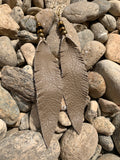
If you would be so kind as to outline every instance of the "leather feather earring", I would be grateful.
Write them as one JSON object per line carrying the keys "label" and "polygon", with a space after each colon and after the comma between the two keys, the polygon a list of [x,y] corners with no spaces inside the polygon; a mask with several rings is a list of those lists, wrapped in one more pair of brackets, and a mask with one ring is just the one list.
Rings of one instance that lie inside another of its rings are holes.
{"label": "leather feather earring", "polygon": [[62,82],[61,80],[59,67],[58,63],[55,58],[52,54],[46,41],[45,40],[44,34],[43,31],[44,30],[40,23],[38,23],[37,26],[37,33],[39,38],[39,42],[37,47],[35,56],[34,61],[34,76],[36,95],[36,101],[37,109],[39,117],[42,135],[46,145],[48,147],[49,145],[57,125],[60,108],[61,104],[62,95]]}

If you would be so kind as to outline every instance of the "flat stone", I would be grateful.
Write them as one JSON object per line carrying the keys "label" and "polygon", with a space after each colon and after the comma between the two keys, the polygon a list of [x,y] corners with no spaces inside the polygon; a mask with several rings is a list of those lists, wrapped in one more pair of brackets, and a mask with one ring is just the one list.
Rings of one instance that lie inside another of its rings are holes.
{"label": "flat stone", "polygon": [[9,125],[13,125],[17,120],[19,116],[19,109],[15,101],[7,90],[5,90],[0,84],[0,119],[2,119]]}
{"label": "flat stone", "polygon": [[104,54],[106,50],[105,46],[101,43],[97,41],[89,41],[89,43],[88,41],[82,50],[82,53],[84,60],[87,70],[91,69],[97,62]]}
{"label": "flat stone", "polygon": [[34,7],[35,6],[40,8],[44,8],[44,1],[42,0],[33,0]]}
{"label": "flat stone", "polygon": [[[66,131],[61,140],[61,159],[68,160],[79,160],[81,159],[88,160],[92,157],[95,152],[97,146],[98,140],[98,136],[96,131],[93,126],[87,123],[83,123],[82,129],[80,134],[79,135],[71,128]],[[87,147],[82,147],[85,146]]]}
{"label": "flat stone", "polygon": [[29,129],[29,116],[27,112],[21,119],[20,122],[19,129],[21,130],[25,130]]}
{"label": "flat stone", "polygon": [[120,160],[120,157],[116,156],[118,155],[107,153],[109,154],[104,154],[99,158],[96,160]]}
{"label": "flat stone", "polygon": [[101,98],[99,98],[99,101],[98,101],[100,105],[101,111],[104,112],[107,116],[111,116],[116,113],[120,111],[120,107],[118,105],[111,101]]}
{"label": "flat stone", "polygon": [[26,61],[25,63],[25,58],[24,58],[22,53],[19,48],[17,51],[17,66],[21,66],[25,65]]}
{"label": "flat stone", "polygon": [[103,149],[109,152],[113,150],[114,148],[114,144],[112,139],[111,136],[109,136],[99,135],[99,143],[102,147]]}
{"label": "flat stone", "polygon": [[24,99],[26,99],[28,101],[33,101],[31,102],[35,101],[35,93],[34,89],[33,78],[29,73],[25,72],[22,68],[14,67],[4,66],[6,67],[3,67],[2,71],[1,75],[2,73],[2,86],[9,90],[10,91],[16,93],[21,97]]}
{"label": "flat stone", "polygon": [[113,16],[115,16],[119,17],[120,15],[120,1],[115,1],[111,0],[110,3],[111,3],[111,7],[109,11]]}
{"label": "flat stone", "polygon": [[65,8],[63,12],[63,16],[67,18],[70,22],[75,23],[82,23],[87,21],[91,21],[95,19],[96,19],[97,15],[98,17],[99,11],[99,6],[97,4],[90,2],[81,1],[79,2],[73,3],[69,5]]}
{"label": "flat stone", "polygon": [[107,41],[108,37],[108,32],[101,23],[97,22],[96,22],[92,24],[90,28],[94,34],[94,36],[95,40],[100,41],[98,42],[105,43]]}
{"label": "flat stone", "polygon": [[60,124],[66,127],[69,126],[71,126],[71,121],[69,119],[67,114],[65,113],[67,112],[61,111],[59,114],[59,119],[57,120],[61,123]]}
{"label": "flat stone", "polygon": [[29,65],[33,66],[33,62],[35,54],[35,48],[33,44],[29,43],[26,43],[20,47],[20,49],[28,65]]}
{"label": "flat stone", "polygon": [[102,134],[108,136],[112,135],[115,130],[115,126],[106,118],[102,116],[95,118],[93,122],[92,123],[95,128],[97,131],[97,132]]}
{"label": "flat stone", "polygon": [[5,36],[1,36],[3,37],[0,37],[0,67],[2,67],[6,65],[15,66],[17,65],[17,58],[16,53],[13,47],[9,38]]}
{"label": "flat stone", "polygon": [[12,10],[11,9],[9,5],[7,4],[4,4],[0,5],[0,12],[4,12],[4,14],[10,14]]}
{"label": "flat stone", "polygon": [[78,36],[80,41],[80,45],[82,49],[83,49],[83,48],[88,41],[93,41],[94,40],[94,36],[93,32],[89,29],[85,29],[82,31],[78,32]]}
{"label": "flat stone", "polygon": [[1,160],[5,159],[10,160],[16,159],[23,160],[23,159],[26,160],[43,160],[41,159],[45,160],[49,159],[50,160],[54,160],[58,159],[60,152],[60,148],[59,143],[56,136],[53,136],[53,138],[50,144],[49,148],[46,148],[46,147],[43,140],[42,136],[39,132],[29,131],[31,130],[28,130],[24,131],[19,131],[3,139],[0,144],[0,148],[1,152],[0,157]]}
{"label": "flat stone", "polygon": [[108,31],[110,31],[110,32],[115,30],[116,28],[116,20],[113,16],[109,14],[105,14],[104,16],[99,19],[99,20]]}
{"label": "flat stone", "polygon": [[35,16],[40,10],[41,12],[41,8],[37,7],[30,7],[32,8],[28,8],[27,13],[28,15],[32,15]]}
{"label": "flat stone", "polygon": [[6,136],[7,128],[6,124],[1,118],[0,120],[0,141]]}
{"label": "flat stone", "polygon": [[116,62],[120,64],[120,35],[118,34],[109,34],[109,36],[108,40],[106,44],[106,50],[105,57],[110,60]]}
{"label": "flat stone", "polygon": [[120,105],[120,84],[119,86],[120,82],[120,65],[116,64],[116,63],[109,60],[103,60],[99,61],[96,65],[95,70],[96,71],[102,75],[105,81],[106,85],[106,90],[105,95],[107,99],[112,101],[116,103],[118,105]]}
{"label": "flat stone", "polygon": [[88,72],[88,76],[89,88],[89,95],[93,98],[97,98],[101,97],[105,94],[106,88],[105,80],[104,79],[101,74],[100,74],[96,72],[92,71],[93,72]]}
{"label": "flat stone", "polygon": [[22,8],[25,14],[26,13],[27,13],[28,8],[32,7],[31,6],[32,1],[30,0],[23,0]]}

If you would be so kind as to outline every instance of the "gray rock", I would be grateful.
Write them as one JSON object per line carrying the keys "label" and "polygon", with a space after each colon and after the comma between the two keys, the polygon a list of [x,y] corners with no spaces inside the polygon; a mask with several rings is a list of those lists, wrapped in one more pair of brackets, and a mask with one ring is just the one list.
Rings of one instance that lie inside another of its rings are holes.
{"label": "gray rock", "polygon": [[90,160],[97,160],[97,158],[101,155],[101,151],[102,149],[101,145],[98,144],[96,150],[94,154]]}
{"label": "gray rock", "polygon": [[35,16],[37,13],[41,11],[41,8],[37,7],[32,7],[27,10],[27,14],[30,15]]}
{"label": "gray rock", "polygon": [[87,21],[91,21],[95,19],[96,19],[97,15],[98,17],[99,11],[99,6],[97,4],[90,2],[80,1],[82,2],[79,2],[73,3],[69,5],[65,8],[63,12],[63,16],[67,18],[70,22],[75,23],[82,23]]}
{"label": "gray rock", "polygon": [[17,66],[23,66],[25,64],[25,60],[21,51],[19,50],[21,49],[17,50]]}
{"label": "gray rock", "polygon": [[[84,22],[86,23],[80,24],[75,23],[73,24],[76,31],[76,32],[80,32],[87,29],[89,30],[88,28],[89,22]],[[90,30],[90,31],[91,31],[92,30]]]}
{"label": "gray rock", "polygon": [[87,0],[71,0],[70,3],[73,3],[83,1],[87,2]]}
{"label": "gray rock", "polygon": [[28,73],[33,77],[33,70],[32,66],[28,65],[25,65],[23,68],[24,71]]}
{"label": "gray rock", "polygon": [[25,14],[27,11],[27,9],[31,7],[31,0],[23,0],[22,8]]}
{"label": "gray rock", "polygon": [[78,31],[78,36],[80,41],[80,45],[82,49],[88,41],[93,41],[94,39],[94,35],[91,30],[87,29],[84,30],[79,32]]}
{"label": "gray rock", "polygon": [[1,152],[0,157],[1,160],[5,159],[10,160],[15,160],[13,159],[20,160],[34,160],[53,160],[58,159],[60,152],[60,147],[56,136],[53,136],[53,138],[50,144],[49,148],[46,149],[46,147],[44,143],[43,139],[40,133],[38,132],[36,132],[27,130],[25,131],[21,131],[14,133],[14,134],[7,137],[2,140],[0,144],[0,148]]}
{"label": "gray rock", "polygon": [[[87,123],[83,123],[82,129],[80,134],[78,135],[72,128],[67,130],[63,136],[61,140],[61,159],[68,160],[79,160],[81,159],[88,160],[92,157],[95,152],[97,146],[98,140],[98,136],[96,131],[93,126]],[[85,146],[87,147],[82,147]]]}
{"label": "gray rock", "polygon": [[1,118],[0,120],[0,141],[6,136],[7,128],[6,124]]}
{"label": "gray rock", "polygon": [[96,64],[95,71],[96,71],[102,75],[106,83],[106,91],[105,95],[107,99],[112,101],[116,103],[118,105],[120,105],[120,84],[119,86],[120,82],[120,65],[116,64],[116,63],[109,60],[102,60]]}
{"label": "gray rock", "polygon": [[116,26],[116,20],[113,16],[109,14],[105,14],[104,16],[99,19],[99,20],[104,26],[109,32],[110,30],[110,32],[115,30]]}
{"label": "gray rock", "polygon": [[7,90],[5,90],[0,84],[0,118],[4,120],[8,125],[12,125],[16,122],[19,115],[19,109],[15,101]]}
{"label": "gray rock", "polygon": [[87,42],[82,51],[82,53],[84,60],[87,70],[91,69],[93,66],[94,65],[95,65],[98,60],[103,56],[106,50],[105,46],[101,43],[97,41],[91,41]]}
{"label": "gray rock", "polygon": [[116,1],[111,0],[110,3],[111,3],[111,7],[109,11],[113,16],[118,16],[119,18],[120,14],[120,1],[116,0]]}
{"label": "gray rock", "polygon": [[23,16],[25,17],[20,20],[20,25],[23,30],[27,30],[27,31],[35,33],[36,31],[36,22],[35,17],[30,15],[25,15],[27,16]]}
{"label": "gray rock", "polygon": [[33,101],[31,102],[35,101],[35,93],[34,89],[33,78],[30,74],[26,72],[22,69],[17,67],[13,67],[5,66],[4,68],[3,66],[2,73],[2,86],[11,91],[12,92],[19,94],[19,96],[28,101]]}
{"label": "gray rock", "polygon": [[15,7],[14,7],[11,13],[12,18],[19,24],[20,20],[24,17],[23,9],[22,11],[21,7],[17,6]]}
{"label": "gray rock", "polygon": [[19,129],[21,130],[25,130],[29,129],[29,114],[28,113],[24,115],[21,119]]}
{"label": "gray rock", "polygon": [[66,112],[62,111],[59,113],[59,117],[58,121],[59,121],[61,125],[67,127],[67,126],[71,126],[71,121],[69,119],[68,114],[67,116]]}
{"label": "gray rock", "polygon": [[42,0],[33,0],[34,7],[35,6],[40,8],[44,8],[44,1]]}
{"label": "gray rock", "polygon": [[97,22],[96,22],[92,24],[90,28],[91,28],[91,29],[94,34],[95,40],[100,41],[98,42],[105,43],[107,41],[108,37],[108,32],[101,23]]}
{"label": "gray rock", "polygon": [[17,65],[17,58],[16,53],[13,47],[9,38],[5,36],[1,36],[3,37],[0,37],[0,67],[2,67],[6,65],[15,66]]}
{"label": "gray rock", "polygon": [[104,154],[99,158],[96,160],[120,160],[120,157],[116,156],[118,155],[112,154]]}
{"label": "gray rock", "polygon": [[114,144],[112,140],[111,136],[109,136],[99,135],[99,143],[102,147],[103,149],[109,152],[113,150],[114,148]]}

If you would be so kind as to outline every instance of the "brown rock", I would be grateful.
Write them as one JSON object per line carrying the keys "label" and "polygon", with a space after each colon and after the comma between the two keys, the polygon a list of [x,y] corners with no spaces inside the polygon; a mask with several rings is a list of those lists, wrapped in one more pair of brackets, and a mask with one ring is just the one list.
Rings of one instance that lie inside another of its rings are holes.
{"label": "brown rock", "polygon": [[29,129],[30,125],[29,127],[29,114],[28,113],[24,113],[26,114],[21,118],[19,128],[21,130],[25,130]]}
{"label": "brown rock", "polygon": [[110,154],[104,154],[99,158],[96,160],[120,160],[120,157],[116,156],[118,155],[112,154],[108,153]]}
{"label": "brown rock", "polygon": [[116,0],[117,1],[111,0],[110,3],[111,3],[111,7],[109,11],[113,16],[118,16],[119,18],[120,14],[120,1]]}
{"label": "brown rock", "polygon": [[120,17],[118,17],[117,22],[117,29],[120,30]]}
{"label": "brown rock", "polygon": [[60,133],[64,133],[67,129],[67,128],[63,126],[59,123],[58,122],[56,129],[55,128],[55,133],[60,134]]}
{"label": "brown rock", "polygon": [[14,8],[15,4],[16,6],[17,0],[3,0],[3,3],[7,3],[11,8]]}
{"label": "brown rock", "polygon": [[10,5],[5,4],[1,4],[3,5],[0,5],[0,12],[4,13],[5,14],[10,14],[12,10],[11,9],[9,6]]}
{"label": "brown rock", "polygon": [[21,126],[20,125],[20,124],[22,117],[26,114],[21,112],[20,113],[16,123],[12,126],[17,127]]}
{"label": "brown rock", "polygon": [[31,5],[32,1],[30,0],[23,0],[22,8],[25,13],[27,12],[27,9],[31,7]]}
{"label": "brown rock", "polygon": [[98,140],[98,136],[96,131],[93,126],[87,123],[83,123],[82,130],[81,129],[81,134],[78,135],[72,128],[67,130],[63,136],[61,140],[61,159],[68,160],[83,160],[88,160],[92,157],[95,152],[97,146]]}
{"label": "brown rock", "polygon": [[35,6],[40,8],[44,8],[44,1],[42,0],[33,0],[34,7]]}
{"label": "brown rock", "polygon": [[64,111],[68,108],[67,107],[63,98],[62,97],[61,106],[60,110],[62,111]]}
{"label": "brown rock", "polygon": [[71,126],[71,121],[69,119],[67,114],[65,113],[67,112],[61,111],[59,114],[59,119],[57,120],[61,123],[60,124],[66,127],[69,126]]}
{"label": "brown rock", "polygon": [[109,34],[109,36],[108,40],[106,44],[106,51],[105,56],[106,58],[115,62],[120,63],[120,35],[118,34]]}
{"label": "brown rock", "polygon": [[99,73],[95,72],[88,72],[88,76],[89,88],[89,93],[92,98],[98,98],[103,96],[106,90],[106,85],[104,79]]}
{"label": "brown rock", "polygon": [[31,15],[35,16],[40,10],[41,12],[41,8],[37,7],[30,7],[29,9],[28,7],[27,14],[30,15]]}

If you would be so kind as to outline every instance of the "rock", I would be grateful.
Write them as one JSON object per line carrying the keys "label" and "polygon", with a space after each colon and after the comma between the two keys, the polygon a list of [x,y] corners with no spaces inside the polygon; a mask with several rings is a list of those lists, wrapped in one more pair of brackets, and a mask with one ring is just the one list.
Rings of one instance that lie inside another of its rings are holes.
{"label": "rock", "polygon": [[17,67],[12,67],[7,66],[3,67],[2,71],[1,75],[2,73],[2,86],[11,91],[12,92],[16,93],[21,97],[24,99],[26,99],[28,101],[33,101],[31,102],[35,101],[35,94],[33,80],[32,76],[28,73],[26,72],[22,69]]}
{"label": "rock", "polygon": [[98,102],[99,102],[102,113],[103,112],[108,116],[110,116],[114,114],[115,113],[120,111],[120,107],[118,105],[111,101],[101,98],[100,98]]}
{"label": "rock", "polygon": [[112,154],[108,153],[110,154],[104,154],[99,158],[96,160],[120,160],[120,157],[116,156],[118,155]]}
{"label": "rock", "polygon": [[31,0],[23,0],[22,8],[25,14],[27,12],[28,8],[32,7],[31,6]]}
{"label": "rock", "polygon": [[96,150],[94,154],[90,160],[97,160],[97,158],[102,154],[100,154],[102,149],[101,145],[98,144]]}
{"label": "rock", "polygon": [[0,37],[0,67],[2,67],[6,65],[15,66],[17,65],[17,58],[16,53],[13,47],[9,38],[5,36],[1,36],[3,37]]}
{"label": "rock", "polygon": [[24,17],[23,9],[22,11],[21,7],[17,6],[15,7],[14,7],[10,15],[11,15],[14,20],[19,24],[20,20]]}
{"label": "rock", "polygon": [[14,8],[15,4],[16,6],[17,0],[3,0],[3,3],[7,3],[11,8]]}
{"label": "rock", "polygon": [[112,101],[116,103],[118,105],[120,105],[120,96],[119,98],[120,92],[120,77],[119,79],[120,75],[120,66],[114,62],[113,62],[109,60],[103,60],[99,61],[96,65],[95,70],[96,71],[102,75],[105,81],[106,85],[106,90],[105,95],[107,99]]}
{"label": "rock", "polygon": [[71,126],[71,121],[69,119],[67,114],[65,113],[67,112],[61,111],[59,114],[59,119],[58,120],[62,126],[68,127],[66,126]]}
{"label": "rock", "polygon": [[17,120],[17,121],[13,126],[15,129],[17,126],[17,129],[20,125],[21,120],[23,116],[24,118],[25,114],[25,113],[20,112],[19,116]]}
{"label": "rock", "polygon": [[99,19],[99,20],[108,31],[110,31],[110,32],[115,30],[116,28],[116,20],[113,16],[109,14],[105,14],[104,16]]}
{"label": "rock", "polygon": [[27,10],[27,14],[30,15],[35,16],[37,13],[41,11],[41,8],[37,7],[32,7]]}
{"label": "rock", "polygon": [[120,14],[120,1],[115,1],[111,0],[110,3],[111,3],[111,7],[109,11],[113,16],[118,16],[119,18]]}
{"label": "rock", "polygon": [[61,106],[60,110],[63,111],[67,110],[67,107],[63,98],[62,97]]}
{"label": "rock", "polygon": [[2,4],[2,0],[0,0],[0,6]]}
{"label": "rock", "polygon": [[33,70],[32,66],[28,65],[25,65],[23,68],[24,71],[28,73],[33,77]]}
{"label": "rock", "polygon": [[17,37],[17,33],[20,27],[19,26],[13,19],[9,14],[5,14],[5,13],[0,11],[0,35],[7,36],[12,39],[13,39]]}
{"label": "rock", "polygon": [[35,6],[40,8],[44,8],[44,1],[42,0],[33,0],[34,7]]}
{"label": "rock", "polygon": [[109,34],[109,36],[108,40],[106,44],[106,50],[105,57],[110,60],[115,62],[120,63],[120,35],[118,34]]}
{"label": "rock", "polygon": [[6,135],[7,129],[6,124],[1,118],[0,120],[0,142]]}
{"label": "rock", "polygon": [[19,31],[18,34],[18,38],[22,41],[28,43],[37,43],[38,41],[38,39],[37,34],[34,34],[29,32],[25,30],[21,30],[23,31]]}
{"label": "rock", "polygon": [[97,22],[96,22],[92,24],[90,28],[91,28],[91,29],[94,34],[94,36],[95,40],[100,41],[98,42],[105,43],[107,41],[108,37],[108,32],[101,23]]}
{"label": "rock", "polygon": [[84,62],[86,66],[87,70],[91,69],[97,62],[104,54],[106,50],[105,46],[101,43],[97,41],[89,41],[89,43],[88,41],[82,50],[83,58],[84,58]]}
{"label": "rock", "polygon": [[26,44],[22,45],[20,49],[28,65],[34,66],[33,65],[33,61],[35,54],[35,47],[30,43],[24,43]]}
{"label": "rock", "polygon": [[27,112],[21,119],[19,129],[21,130],[25,130],[29,129],[29,116]]}
{"label": "rock", "polygon": [[1,5],[0,6],[0,14],[1,12],[5,14],[10,14],[12,10],[11,9],[9,5],[7,4],[3,4]]}
{"label": "rock", "polygon": [[92,124],[93,124],[93,125],[97,131],[97,132],[102,134],[108,136],[112,135],[115,130],[115,126],[106,118],[102,116],[95,118]]}
{"label": "rock", "polygon": [[16,133],[17,131],[18,133],[18,128],[13,128],[9,130],[8,130],[6,134],[6,137],[10,136]]}
{"label": "rock", "polygon": [[114,148],[114,146],[111,136],[109,136],[99,135],[99,143],[102,147],[103,149],[109,152],[113,150]]}
{"label": "rock", "polygon": [[76,2],[83,1],[87,2],[87,0],[71,0],[70,3],[75,3]]}
{"label": "rock", "polygon": [[16,103],[8,91],[6,90],[0,85],[0,119],[3,119],[8,125],[12,125],[17,121],[19,114],[19,109]]}
{"label": "rock", "polygon": [[63,16],[69,20],[70,22],[75,23],[82,23],[87,21],[91,21],[95,19],[96,19],[97,15],[98,17],[99,11],[99,6],[97,4],[90,2],[81,1],[79,2],[73,3],[69,5],[65,8],[63,12]]}
{"label": "rock", "polygon": [[36,31],[36,22],[35,17],[30,15],[25,15],[27,16],[23,16],[25,17],[20,20],[20,25],[23,30],[27,30],[27,31],[35,33]]}
{"label": "rock", "polygon": [[[84,22],[83,24],[79,24],[75,23],[73,24],[76,31],[76,32],[80,32],[87,29],[89,30],[88,28],[89,22]],[[90,31],[91,31],[92,30],[90,30]]]}
{"label": "rock", "polygon": [[56,136],[53,136],[53,138],[48,149],[45,145],[43,139],[40,133],[38,132],[36,132],[27,130],[25,131],[21,131],[14,133],[14,134],[7,137],[2,140],[0,144],[0,148],[1,152],[0,157],[1,160],[4,159],[11,160],[16,159],[23,160],[38,160],[42,159],[47,160],[47,159],[51,160],[55,159],[54,160],[58,159],[60,152],[60,147]]}
{"label": "rock", "polygon": [[20,52],[20,48],[17,52],[17,66],[23,66],[25,64],[25,60],[21,51]]}
{"label": "rock", "polygon": [[120,30],[120,17],[118,17],[117,22],[117,29]]}
{"label": "rock", "polygon": [[78,36],[80,41],[80,45],[82,49],[88,41],[93,41],[94,39],[94,35],[91,30],[87,29],[83,29],[85,30],[78,32]]}
{"label": "rock", "polygon": [[102,97],[105,93],[106,89],[106,85],[103,76],[96,72],[91,71],[93,72],[88,72],[88,76],[89,88],[89,95],[93,98],[97,98]]}
{"label": "rock", "polygon": [[15,39],[17,40],[11,40],[11,43],[14,49],[17,50],[18,45],[19,43],[19,39]]}
{"label": "rock", "polygon": [[16,6],[18,6],[22,8],[23,2],[23,0],[16,0]]}
{"label": "rock", "polygon": [[64,133],[67,129],[67,128],[63,126],[59,123],[58,122],[56,129],[55,128],[55,133],[60,134],[60,133]]}
{"label": "rock", "polygon": [[55,16],[53,10],[49,9],[41,9],[41,11],[36,14],[37,21],[41,23],[41,24],[44,29],[44,34],[47,35],[48,34],[50,29],[52,26]]}
{"label": "rock", "polygon": [[99,5],[99,17],[103,15],[108,12],[111,7],[111,3],[109,1],[105,0],[94,0],[93,2]]}
{"label": "rock", "polygon": [[100,116],[100,112],[99,105],[97,102],[98,101],[92,100],[91,100],[89,105],[87,107],[85,114],[85,119],[91,123],[92,123],[92,122],[96,117]]}
{"label": "rock", "polygon": [[[98,140],[98,136],[96,131],[93,126],[87,123],[83,123],[82,129],[80,134],[79,135],[71,128],[66,131],[61,140],[61,159],[68,160],[79,160],[81,159],[88,160],[92,157],[95,152],[97,146]],[[87,147],[82,147],[85,146]]]}

